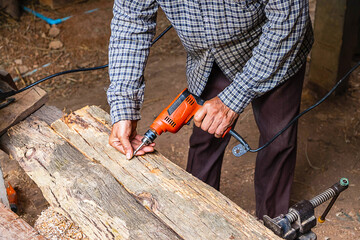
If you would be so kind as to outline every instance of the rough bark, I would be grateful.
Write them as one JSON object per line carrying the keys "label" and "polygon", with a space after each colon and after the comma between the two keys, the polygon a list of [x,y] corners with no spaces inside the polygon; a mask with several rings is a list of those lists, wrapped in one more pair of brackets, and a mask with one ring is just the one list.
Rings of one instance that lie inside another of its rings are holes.
{"label": "rough bark", "polygon": [[101,164],[109,170],[115,178],[147,208],[155,214],[180,235],[187,239],[272,239],[276,238],[271,231],[266,228],[253,217],[219,192],[186,172],[158,153],[150,154],[140,157],[136,157],[129,161],[120,153],[107,144],[110,131],[110,116],[98,107],[85,107],[53,123],[52,127],[62,136],[92,161]]}
{"label": "rough bark", "polygon": [[[51,205],[58,208],[80,226],[85,234],[92,239],[204,239],[278,239],[272,232],[259,223],[256,219],[219,192],[186,172],[158,153],[150,154],[128,160],[107,143],[111,127],[109,115],[98,107],[86,107],[55,121],[52,109],[41,108],[41,114],[37,113],[12,128],[0,139],[0,143],[20,164],[31,178],[36,182]],[[52,123],[51,127],[46,123]]]}
{"label": "rough bark", "polygon": [[0,109],[0,136],[5,133],[8,128],[14,125],[22,120],[41,107],[48,100],[48,96],[45,91],[38,87],[34,87],[30,89],[16,95],[14,97],[16,100],[12,103],[4,108]]}
{"label": "rough bark", "polygon": [[51,129],[45,122],[35,117],[30,117],[9,130],[1,139],[1,143],[6,151],[10,153],[13,158],[17,160],[24,170],[39,186],[48,202],[70,218],[80,226],[85,234],[91,239],[182,239],[139,203],[103,166],[88,159]]}

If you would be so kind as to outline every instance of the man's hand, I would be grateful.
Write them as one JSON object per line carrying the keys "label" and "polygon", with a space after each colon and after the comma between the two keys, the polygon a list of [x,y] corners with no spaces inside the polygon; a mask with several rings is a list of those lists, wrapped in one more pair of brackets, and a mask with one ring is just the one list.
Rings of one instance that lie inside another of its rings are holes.
{"label": "man's hand", "polygon": [[[129,160],[133,157],[134,148],[135,150],[141,143],[142,136],[138,135],[136,131],[137,121],[133,120],[125,120],[114,123],[112,130],[109,139],[109,144],[116,149],[126,155]],[[144,147],[136,153],[136,156],[143,155],[148,152],[153,152],[154,150],[155,143],[151,143],[150,145]]]}
{"label": "man's hand", "polygon": [[204,104],[197,112],[194,116],[194,122],[196,126],[209,133],[214,134],[216,138],[221,138],[224,133],[234,122],[238,117],[240,115],[233,111],[224,104],[218,97],[214,97],[204,103]]}

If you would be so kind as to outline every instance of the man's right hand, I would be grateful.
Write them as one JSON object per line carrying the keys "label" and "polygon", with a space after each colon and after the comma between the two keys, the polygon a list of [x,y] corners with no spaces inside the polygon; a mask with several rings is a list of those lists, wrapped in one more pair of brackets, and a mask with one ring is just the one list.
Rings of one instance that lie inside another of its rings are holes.
{"label": "man's right hand", "polygon": [[[142,136],[138,135],[136,131],[137,124],[137,120],[125,120],[114,123],[112,130],[109,139],[109,144],[116,149],[126,155],[127,158],[130,159],[133,157],[133,153],[136,148],[141,144]],[[155,143],[151,143],[150,145],[144,147],[137,152],[135,156],[143,155],[148,152],[153,152],[154,150]]]}

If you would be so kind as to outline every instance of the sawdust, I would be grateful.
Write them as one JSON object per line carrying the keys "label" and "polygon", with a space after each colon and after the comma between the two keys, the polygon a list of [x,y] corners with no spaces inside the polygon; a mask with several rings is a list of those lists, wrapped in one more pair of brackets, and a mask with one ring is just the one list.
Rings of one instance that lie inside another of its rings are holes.
{"label": "sawdust", "polygon": [[71,239],[82,240],[87,240],[89,239],[81,230],[76,224],[61,214],[57,212],[51,207],[47,208],[49,209],[44,210],[36,221],[34,227],[41,235],[48,239],[53,240],[67,240]]}

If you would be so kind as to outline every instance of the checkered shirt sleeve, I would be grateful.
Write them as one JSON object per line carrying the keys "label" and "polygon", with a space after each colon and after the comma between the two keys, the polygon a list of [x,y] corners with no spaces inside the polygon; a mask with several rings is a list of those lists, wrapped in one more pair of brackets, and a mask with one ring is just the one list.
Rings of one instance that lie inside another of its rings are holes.
{"label": "checkered shirt sleeve", "polygon": [[126,0],[115,0],[113,10],[113,18],[111,24],[111,35],[109,45],[109,67],[110,85],[107,91],[108,102],[110,106],[110,113],[113,124],[121,120],[136,120],[140,119],[140,108],[143,101],[144,89],[145,85],[144,80],[144,71],[147,59],[149,53],[150,43],[155,34],[156,22],[156,13],[159,5],[153,0],[132,1]]}
{"label": "checkered shirt sleeve", "polygon": [[[258,45],[252,50],[252,56],[246,63],[241,72],[238,73],[232,83],[219,94],[219,97],[225,105],[237,113],[241,113],[248,104],[255,98],[271,90],[283,82],[287,73],[289,75],[290,67],[297,69],[305,62],[306,53],[301,53],[301,46],[303,41],[306,36],[306,31],[312,31],[308,13],[308,1],[304,0],[269,0],[265,7],[265,13],[267,21],[263,26]],[[311,39],[306,49],[307,50],[311,49],[312,39]]]}
{"label": "checkered shirt sleeve", "polygon": [[156,13],[159,4],[177,32],[180,39],[187,52],[187,75],[189,91],[200,96],[206,85],[214,62],[218,65],[232,83],[218,95],[224,104],[237,113],[241,113],[252,100],[273,89],[288,79],[297,72],[304,63],[313,43],[312,29],[308,11],[308,0],[168,0],[115,0],[114,7],[114,15],[111,25],[111,35],[109,47],[109,72],[111,83],[107,93],[111,111],[112,123],[122,120],[135,120],[140,119],[140,109],[143,101],[145,82],[143,76],[151,41],[155,34],[156,20]]}

